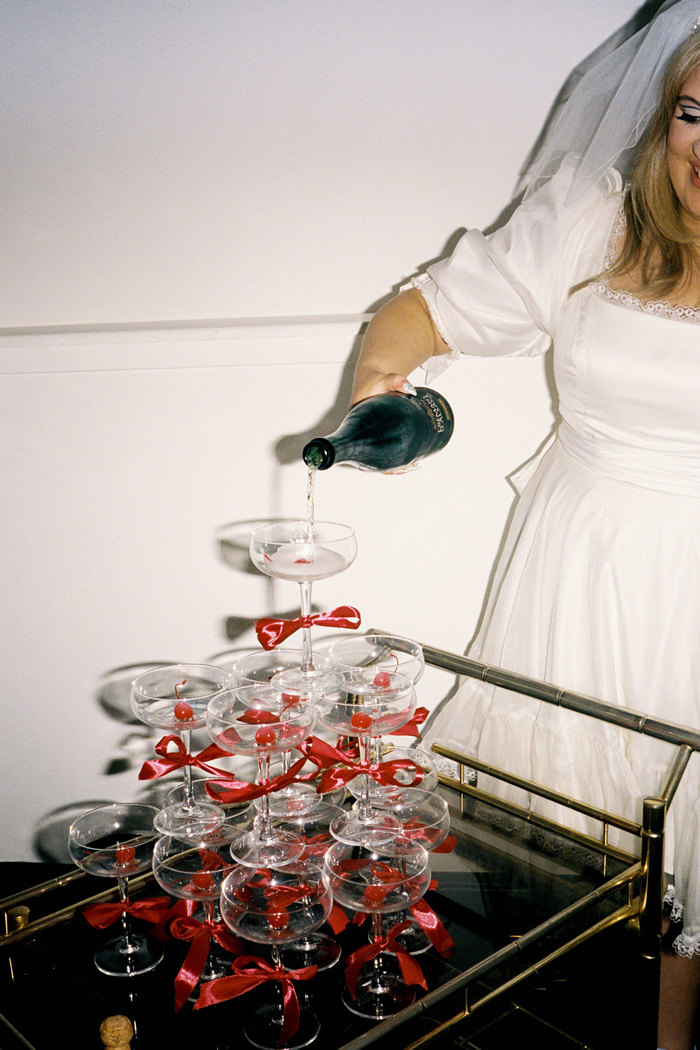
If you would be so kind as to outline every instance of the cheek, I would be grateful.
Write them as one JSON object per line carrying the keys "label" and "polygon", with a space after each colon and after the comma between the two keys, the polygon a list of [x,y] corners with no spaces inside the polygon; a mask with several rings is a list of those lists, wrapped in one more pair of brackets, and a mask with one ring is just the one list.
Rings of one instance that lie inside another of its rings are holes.
{"label": "cheek", "polygon": [[675,157],[685,153],[687,149],[686,137],[683,132],[684,130],[676,123],[670,127],[667,137],[666,146],[666,152],[667,160],[670,161]]}

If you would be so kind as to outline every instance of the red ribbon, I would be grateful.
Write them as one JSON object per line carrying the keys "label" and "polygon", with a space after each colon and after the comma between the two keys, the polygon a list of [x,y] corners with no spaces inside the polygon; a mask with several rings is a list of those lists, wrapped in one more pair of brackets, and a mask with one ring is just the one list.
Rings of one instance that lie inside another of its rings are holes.
{"label": "red ribbon", "polygon": [[436,828],[431,828],[414,817],[402,824],[402,836],[411,840],[416,840],[426,849],[431,852],[445,854],[452,852],[455,848],[458,840],[456,836],[448,835],[442,838],[442,832]]}
{"label": "red ribbon", "polygon": [[346,785],[358,775],[366,774],[381,785],[403,786],[397,778],[399,772],[409,770],[414,773],[414,784],[420,783],[424,775],[424,769],[411,759],[395,759],[373,765],[350,762],[346,753],[341,751],[319,738],[313,737],[299,745],[299,750],[322,769],[317,792],[324,793]]}
{"label": "red ribbon", "polygon": [[406,920],[395,925],[387,932],[386,936],[377,938],[369,944],[358,949],[349,956],[345,970],[346,982],[352,998],[355,999],[357,980],[362,966],[385,952],[396,956],[404,982],[408,985],[418,985],[427,990],[427,983],[420,967],[414,957],[409,954],[398,941],[397,937],[411,925],[410,920]]}
{"label": "red ribbon", "polygon": [[258,784],[234,779],[206,783],[206,790],[211,798],[223,804],[248,801],[279,791],[296,781],[304,779],[297,776],[307,761],[306,756],[291,765],[288,771]]}
{"label": "red ribbon", "polygon": [[[422,898],[408,908],[413,917],[441,956],[447,958],[454,949],[455,945],[443,924],[431,907]],[[367,918],[367,912],[357,912],[353,920],[356,925],[361,926]],[[434,889],[438,886],[436,880],[432,880],[428,889]]]}
{"label": "red ribbon", "polygon": [[170,909],[171,901],[169,897],[143,898],[135,902],[124,901],[100,903],[89,906],[83,910],[83,915],[90,925],[98,929],[103,929],[115,923],[125,914],[137,919],[156,924],[160,922]]}
{"label": "red ribbon", "polygon": [[429,714],[429,710],[424,707],[418,707],[415,711],[411,720],[403,726],[398,729],[392,731],[389,735],[393,736],[402,735],[406,735],[416,737],[420,735],[419,727],[425,722]]}
{"label": "red ribbon", "polygon": [[223,922],[214,922],[200,921],[191,916],[174,919],[170,926],[170,932],[176,939],[191,942],[187,955],[180,970],[175,978],[175,1012],[180,1010],[197,984],[203,972],[210,950],[212,939],[228,952],[237,955],[242,952],[242,945],[238,938],[234,936]]}
{"label": "red ribbon", "polygon": [[299,1026],[299,1004],[294,984],[296,980],[307,981],[313,978],[318,970],[317,965],[295,970],[288,970],[272,966],[257,956],[240,956],[232,968],[232,976],[220,978],[204,983],[194,1009],[198,1009],[223,1002],[241,995],[267,982],[280,982],[283,993],[283,1021],[278,1048],[283,1046],[297,1033]]}
{"label": "red ribbon", "polygon": [[350,921],[347,915],[338,903],[335,900],[332,904],[328,920],[329,925],[335,935],[340,934],[348,925]]}
{"label": "red ribbon", "polygon": [[[219,769],[209,764],[210,759],[231,756],[215,744],[210,745],[197,755],[188,754],[184,743],[178,735],[169,735],[164,737],[156,744],[154,749],[159,759],[148,760],[144,763],[138,776],[138,780],[149,780],[163,776],[173,771],[189,766],[197,767],[215,776],[230,776],[229,771]],[[168,750],[170,743],[175,743],[175,751]]]}
{"label": "red ribbon", "polygon": [[264,649],[269,650],[274,648],[292,634],[302,628],[308,628],[313,625],[351,629],[356,629],[360,626],[361,620],[359,611],[354,607],[346,605],[341,605],[330,611],[298,617],[288,620],[272,618],[262,618],[257,621],[255,627],[258,640]]}
{"label": "red ribbon", "polygon": [[449,957],[455,948],[455,944],[439,918],[432,908],[426,903],[424,899],[420,899],[408,908],[418,924],[427,936],[438,953],[444,958]]}

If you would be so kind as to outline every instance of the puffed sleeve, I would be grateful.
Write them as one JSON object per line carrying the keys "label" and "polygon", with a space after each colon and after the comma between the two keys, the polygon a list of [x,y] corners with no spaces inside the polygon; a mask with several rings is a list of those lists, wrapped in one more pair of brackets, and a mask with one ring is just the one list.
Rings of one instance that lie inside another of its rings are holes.
{"label": "puffed sleeve", "polygon": [[409,283],[423,293],[437,328],[452,352],[430,360],[424,367],[434,375],[461,354],[485,356],[534,356],[546,352],[554,338],[557,316],[573,285],[602,269],[608,236],[620,203],[621,178],[615,170],[608,173],[601,185],[590,185],[582,192],[571,193],[576,159],[567,158],[555,176],[518,206],[507,224],[487,236],[473,229],[463,235],[450,258],[439,261]]}

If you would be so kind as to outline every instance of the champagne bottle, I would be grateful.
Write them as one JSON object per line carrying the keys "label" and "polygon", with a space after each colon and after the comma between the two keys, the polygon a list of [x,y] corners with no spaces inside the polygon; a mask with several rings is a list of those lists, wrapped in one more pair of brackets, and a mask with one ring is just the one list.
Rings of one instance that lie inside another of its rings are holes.
{"label": "champagne bottle", "polygon": [[303,458],[307,465],[320,470],[326,470],[336,462],[344,462],[375,471],[390,471],[411,465],[443,448],[452,436],[454,421],[451,407],[442,395],[428,388],[418,386],[415,396],[398,392],[386,393],[370,397],[354,406],[348,413],[336,431],[327,436],[314,438],[304,447]]}

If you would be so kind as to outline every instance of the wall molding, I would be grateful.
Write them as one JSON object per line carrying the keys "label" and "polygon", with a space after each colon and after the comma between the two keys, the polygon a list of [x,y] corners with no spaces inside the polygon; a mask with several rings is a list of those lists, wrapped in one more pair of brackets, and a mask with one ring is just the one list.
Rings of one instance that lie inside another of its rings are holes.
{"label": "wall molding", "polygon": [[158,322],[127,325],[64,326],[33,328],[0,329],[0,374],[12,375],[60,372],[107,371],[317,364],[334,364],[345,361],[372,314],[363,313],[313,316],[244,318],[215,321]]}

